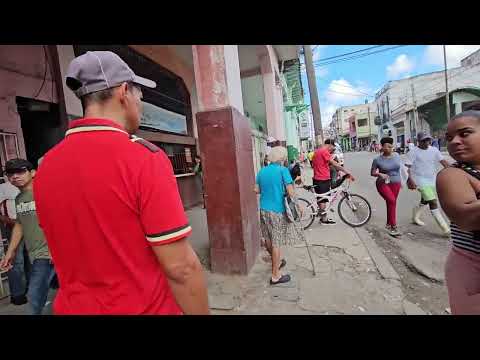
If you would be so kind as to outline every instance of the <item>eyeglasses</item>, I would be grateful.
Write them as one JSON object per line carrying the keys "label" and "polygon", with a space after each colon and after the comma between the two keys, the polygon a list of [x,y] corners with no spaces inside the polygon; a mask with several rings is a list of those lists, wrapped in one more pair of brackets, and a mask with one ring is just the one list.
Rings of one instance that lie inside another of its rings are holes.
{"label": "eyeglasses", "polygon": [[16,174],[18,175],[22,175],[29,171],[26,167],[21,167],[23,168],[16,169],[12,169],[5,171],[6,176],[9,177],[10,177]]}

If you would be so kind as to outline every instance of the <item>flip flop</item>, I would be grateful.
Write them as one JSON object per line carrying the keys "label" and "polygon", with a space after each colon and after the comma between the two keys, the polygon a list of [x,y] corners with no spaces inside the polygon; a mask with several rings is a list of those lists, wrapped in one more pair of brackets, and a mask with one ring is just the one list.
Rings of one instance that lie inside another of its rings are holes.
{"label": "flip flop", "polygon": [[288,275],[283,275],[276,281],[274,282],[271,278],[270,281],[270,285],[275,285],[283,283],[286,283],[290,281],[291,279],[290,275],[286,274]]}

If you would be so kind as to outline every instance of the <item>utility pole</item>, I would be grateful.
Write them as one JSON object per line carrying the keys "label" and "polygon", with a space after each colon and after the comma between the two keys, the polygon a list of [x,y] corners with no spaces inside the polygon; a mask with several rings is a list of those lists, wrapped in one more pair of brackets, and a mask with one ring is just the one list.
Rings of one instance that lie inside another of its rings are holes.
{"label": "utility pole", "polygon": [[370,111],[370,107],[368,103],[369,102],[366,102],[367,106],[368,114],[369,133],[368,140],[369,138],[369,146],[371,146],[372,140],[371,135],[372,137],[371,130],[371,124]]}
{"label": "utility pole", "polygon": [[310,45],[303,45],[305,62],[309,89],[310,98],[313,120],[315,139],[314,139],[317,146],[323,145],[323,131],[322,127],[321,118],[320,108],[317,89],[316,85],[315,70],[313,64],[313,55],[312,50]]}
{"label": "utility pole", "polygon": [[443,44],[444,63],[445,82],[446,90],[446,113],[447,123],[449,122],[450,116],[450,107],[449,98],[448,79],[447,65],[446,50],[446,46],[444,45]]}
{"label": "utility pole", "polygon": [[412,81],[411,86],[412,98],[413,102],[414,114],[413,112],[414,118],[415,136],[415,138],[418,132],[417,122],[418,118],[417,105],[414,88],[414,85]]}

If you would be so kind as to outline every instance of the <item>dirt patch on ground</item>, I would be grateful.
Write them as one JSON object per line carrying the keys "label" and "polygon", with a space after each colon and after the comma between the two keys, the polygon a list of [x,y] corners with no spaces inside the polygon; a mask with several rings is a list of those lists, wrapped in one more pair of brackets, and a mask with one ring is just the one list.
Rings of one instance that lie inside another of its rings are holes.
{"label": "dirt patch on ground", "polygon": [[445,285],[429,279],[414,271],[406,264],[402,260],[398,243],[401,239],[396,239],[388,235],[384,230],[370,224],[367,228],[381,249],[401,278],[402,287],[408,300],[422,308],[427,314],[442,315],[447,314],[446,309],[449,307],[447,290]]}

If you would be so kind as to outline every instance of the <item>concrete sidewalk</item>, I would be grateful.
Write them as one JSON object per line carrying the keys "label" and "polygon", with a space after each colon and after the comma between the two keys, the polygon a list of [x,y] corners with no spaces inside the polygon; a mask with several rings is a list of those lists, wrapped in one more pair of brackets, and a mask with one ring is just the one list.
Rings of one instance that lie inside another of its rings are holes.
{"label": "concrete sidewalk", "polygon": [[293,276],[290,283],[270,287],[271,266],[266,251],[262,252],[248,276],[226,276],[208,273],[208,281],[210,304],[213,314],[401,314],[424,313],[417,306],[406,300],[397,274],[383,254],[376,246],[373,240],[366,247],[364,239],[370,236],[366,231],[359,235],[356,230],[342,223],[332,226],[314,225],[312,230],[306,232],[316,270],[316,277],[312,273],[312,267],[305,246],[301,245],[282,249],[282,255],[288,261],[284,272]]}

